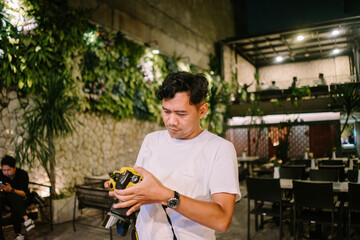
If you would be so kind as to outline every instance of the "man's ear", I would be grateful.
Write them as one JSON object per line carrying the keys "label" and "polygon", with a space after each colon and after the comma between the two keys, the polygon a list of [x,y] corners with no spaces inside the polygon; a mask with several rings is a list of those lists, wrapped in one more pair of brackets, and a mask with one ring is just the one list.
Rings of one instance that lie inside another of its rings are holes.
{"label": "man's ear", "polygon": [[201,105],[199,109],[200,114],[200,118],[202,118],[206,115],[208,108],[208,103],[205,103]]}

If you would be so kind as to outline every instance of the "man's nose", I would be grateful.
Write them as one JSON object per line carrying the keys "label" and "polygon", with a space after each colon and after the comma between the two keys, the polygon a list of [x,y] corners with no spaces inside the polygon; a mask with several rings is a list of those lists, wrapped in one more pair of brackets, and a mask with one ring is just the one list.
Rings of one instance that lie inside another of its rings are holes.
{"label": "man's nose", "polygon": [[178,118],[177,118],[176,114],[170,114],[169,116],[168,123],[169,125],[173,125],[177,126],[178,122]]}

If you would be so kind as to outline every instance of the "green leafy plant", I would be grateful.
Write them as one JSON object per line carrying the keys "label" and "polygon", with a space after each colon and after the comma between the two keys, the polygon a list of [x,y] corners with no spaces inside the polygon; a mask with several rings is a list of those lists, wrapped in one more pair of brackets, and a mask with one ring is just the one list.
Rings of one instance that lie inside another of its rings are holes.
{"label": "green leafy plant", "polygon": [[56,163],[54,143],[54,138],[62,137],[72,133],[75,129],[72,118],[72,114],[75,107],[76,99],[67,95],[70,84],[66,84],[69,78],[67,74],[61,74],[53,71],[50,75],[42,79],[44,83],[43,93],[32,98],[33,102],[28,107],[23,117],[22,128],[24,132],[20,139],[16,139],[15,142],[19,143],[16,147],[16,158],[22,163],[27,163],[31,165],[38,159],[48,176],[52,187],[52,196],[56,196],[56,176],[55,167]]}
{"label": "green leafy plant", "polygon": [[311,94],[310,88],[306,86],[303,87],[299,88],[296,88],[298,87],[293,88],[291,95],[291,101],[294,106],[297,107],[299,106],[298,100],[306,96],[310,96]]}
{"label": "green leafy plant", "polygon": [[4,60],[0,66],[0,73],[6,80],[7,86],[16,85],[20,90],[34,93],[42,91],[42,76],[48,75],[49,71],[55,68],[59,70],[66,71],[72,70],[72,77],[79,77],[76,71],[81,63],[80,57],[84,47],[83,33],[90,25],[87,19],[90,12],[87,10],[75,10],[68,7],[66,1],[54,0],[56,1],[33,1],[27,0],[22,2],[22,6],[17,9],[11,9],[22,14],[29,23],[24,25],[14,26],[10,23],[6,17],[11,17],[4,11],[10,7],[7,5],[3,5],[0,16],[2,16],[5,27],[1,30],[1,42],[4,42]]}
{"label": "green leafy plant", "polygon": [[356,111],[360,111],[360,88],[358,84],[356,83],[349,83],[347,84],[342,84],[336,85],[336,86],[331,96],[334,104],[335,109],[336,108],[341,108],[342,110],[346,115],[345,123],[340,131],[340,135],[342,134],[348,124],[348,121],[352,113]]}
{"label": "green leafy plant", "polygon": [[231,89],[230,84],[222,79],[218,76],[213,76],[209,74],[205,74],[209,80],[210,86],[208,98],[208,102],[209,106],[208,108],[208,112],[206,116],[202,121],[204,127],[210,131],[220,135],[224,133],[225,126],[227,118],[227,107],[230,102]]}

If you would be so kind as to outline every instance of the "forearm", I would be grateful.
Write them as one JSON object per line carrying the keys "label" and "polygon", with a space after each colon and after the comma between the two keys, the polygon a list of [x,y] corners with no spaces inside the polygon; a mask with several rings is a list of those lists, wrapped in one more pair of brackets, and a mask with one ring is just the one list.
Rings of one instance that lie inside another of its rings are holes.
{"label": "forearm", "polygon": [[[220,232],[226,232],[231,222],[234,207],[235,199],[235,195],[226,193],[213,194],[213,201],[211,202],[196,200],[180,194],[180,204],[175,210],[184,216],[200,224]],[[173,190],[166,190],[171,198],[173,194]],[[165,205],[167,204],[167,200],[161,202],[161,204]]]}
{"label": "forearm", "polygon": [[26,195],[26,193],[22,190],[18,190],[13,188],[13,191],[11,191],[21,197],[25,197]]}

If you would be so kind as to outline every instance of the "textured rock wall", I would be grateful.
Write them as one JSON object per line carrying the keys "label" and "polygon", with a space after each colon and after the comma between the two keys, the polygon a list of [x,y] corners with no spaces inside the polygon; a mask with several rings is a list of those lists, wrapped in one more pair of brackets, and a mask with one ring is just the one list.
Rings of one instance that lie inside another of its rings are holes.
{"label": "textured rock wall", "polygon": [[[76,132],[64,138],[59,138],[55,140],[57,181],[57,189],[68,188],[84,182],[84,177],[99,175],[118,170],[123,166],[131,166],[135,163],[138,151],[145,135],[150,132],[162,129],[162,127],[155,123],[140,121],[133,119],[118,121],[108,115],[103,115],[92,113],[75,113],[74,120],[82,123],[76,125]],[[1,106],[0,139],[0,158],[7,154],[14,156],[15,146],[15,142],[11,140],[22,131],[18,124],[20,122],[25,111],[21,105],[28,105],[29,99],[19,97],[15,91],[9,91],[3,87],[0,97]],[[45,170],[38,164],[36,164],[31,168],[27,165],[21,167],[29,172],[30,180],[39,183],[49,183]]]}

